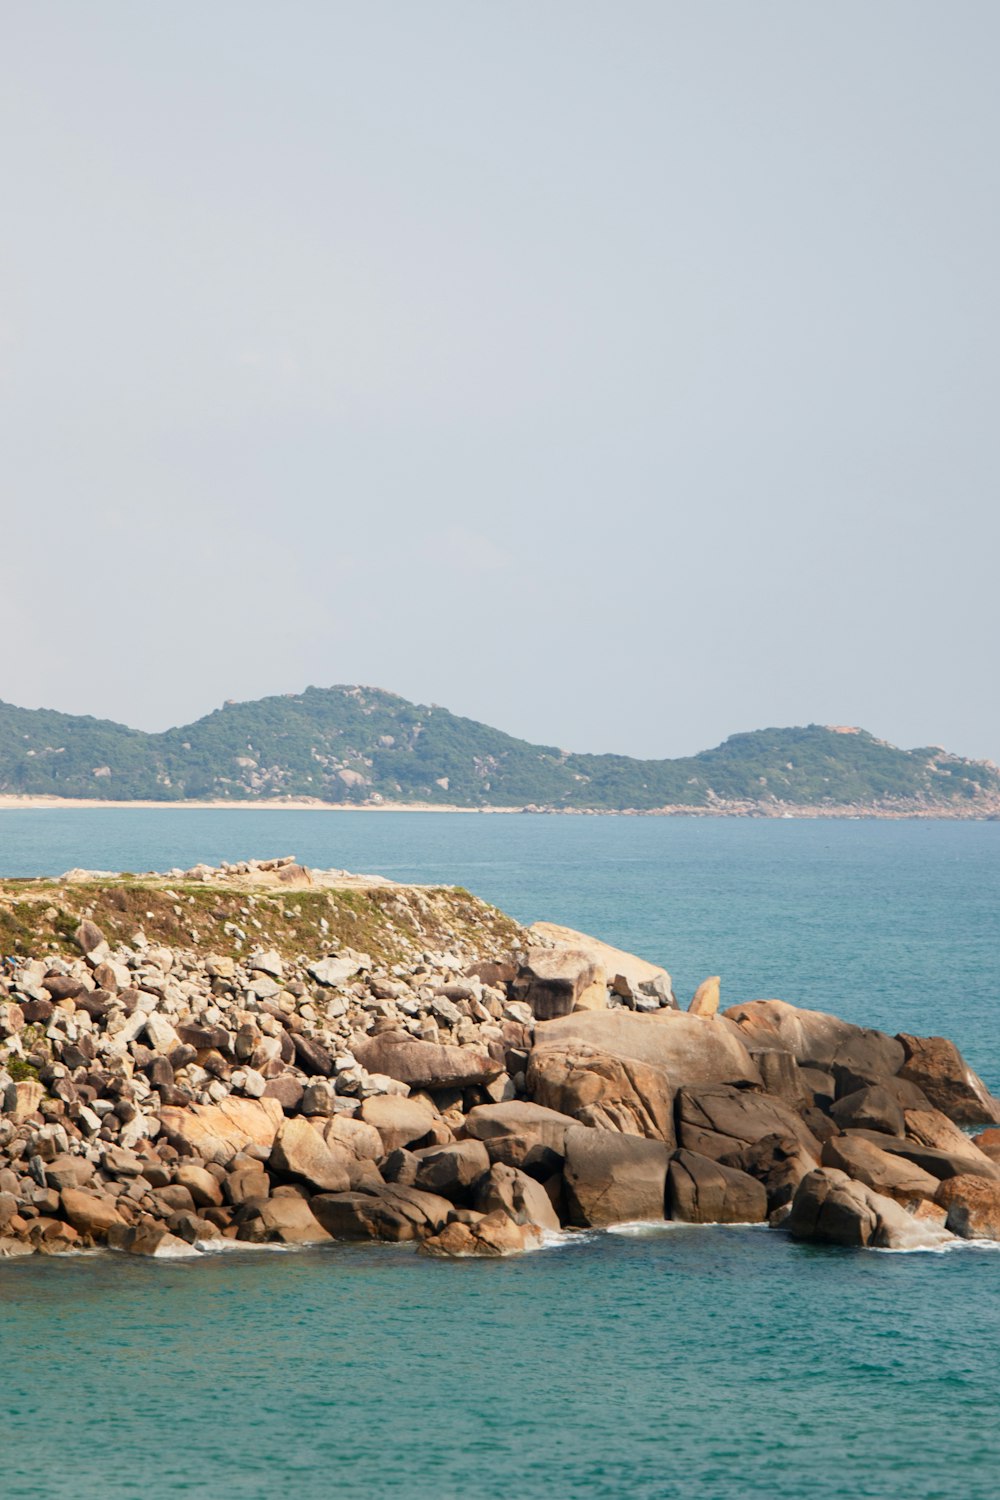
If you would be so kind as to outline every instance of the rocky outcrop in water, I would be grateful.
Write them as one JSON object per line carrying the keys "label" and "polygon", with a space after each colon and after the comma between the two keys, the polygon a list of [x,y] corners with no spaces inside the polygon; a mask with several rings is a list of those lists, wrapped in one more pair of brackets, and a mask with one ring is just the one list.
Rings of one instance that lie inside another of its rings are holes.
{"label": "rocky outcrop in water", "polygon": [[542,924],[526,930],[461,891],[415,888],[302,869],[291,859],[151,877],[96,877],[80,871],[62,882],[6,882],[0,889],[0,1187],[0,1254],[55,1253],[94,1246],[163,1259],[192,1254],[218,1240],[302,1245],[361,1239],[412,1241],[434,1256],[505,1255],[536,1247],[549,1232],[635,1221],[774,1222],[796,1238],[862,1247],[935,1248],[953,1238],[1000,1235],[1000,1151],[989,1129],[974,1143],[961,1127],[1000,1123],[1000,1107],[948,1040],[889,1035],[770,999],[720,1009],[718,976],[700,986],[691,1012],[679,1012],[667,972],[584,935]]}

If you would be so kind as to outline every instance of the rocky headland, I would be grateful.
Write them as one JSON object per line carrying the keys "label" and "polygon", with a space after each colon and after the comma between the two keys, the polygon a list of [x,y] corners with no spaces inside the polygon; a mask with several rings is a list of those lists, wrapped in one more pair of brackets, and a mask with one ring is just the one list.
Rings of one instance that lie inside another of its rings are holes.
{"label": "rocky headland", "polygon": [[960,1238],[1000,1238],[1000,1106],[948,1039],[876,1031],[769,998],[720,1008],[720,980],[710,977],[681,1011],[667,971],[585,935],[542,922],[526,928],[458,888],[401,886],[385,880],[304,869],[291,858],[138,876],[74,870],[58,880],[0,881],[0,1256],[100,1248],[153,1257],[191,1256],[222,1242],[316,1244],[347,1240],[414,1241],[424,1254],[500,1256],[533,1248],[553,1232],[633,1222],[768,1223],[798,1239],[884,1249],[936,1249]]}

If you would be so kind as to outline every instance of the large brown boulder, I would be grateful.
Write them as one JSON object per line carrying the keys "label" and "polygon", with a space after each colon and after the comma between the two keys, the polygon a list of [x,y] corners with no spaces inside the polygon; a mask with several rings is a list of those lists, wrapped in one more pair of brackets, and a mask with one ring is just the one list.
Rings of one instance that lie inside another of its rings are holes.
{"label": "large brown boulder", "polygon": [[921,1037],[900,1033],[897,1039],[905,1050],[905,1058],[899,1070],[901,1076],[917,1084],[933,1106],[958,1123],[969,1125],[1000,1123],[1000,1102],[992,1096],[980,1078],[968,1067],[954,1043],[942,1037]]}
{"label": "large brown boulder", "polygon": [[1000,1163],[1000,1129],[994,1128],[988,1128],[972,1139],[972,1144],[995,1163]]}
{"label": "large brown boulder", "polygon": [[564,1155],[564,1143],[567,1130],[579,1124],[573,1117],[536,1103],[516,1100],[496,1104],[475,1106],[466,1117],[465,1128],[468,1135],[485,1143],[501,1137],[531,1137],[561,1157]]}
{"label": "large brown boulder", "polygon": [[933,1249],[951,1239],[950,1233],[932,1220],[911,1216],[897,1203],[832,1167],[821,1167],[804,1178],[797,1191],[784,1226],[794,1238],[846,1246],[898,1249]]}
{"label": "large brown boulder", "polygon": [[721,979],[717,974],[702,981],[698,986],[688,1007],[688,1013],[708,1017],[713,1016],[719,1011]]}
{"label": "large brown boulder", "polygon": [[469,1139],[442,1146],[427,1147],[415,1153],[417,1164],[414,1181],[416,1187],[445,1197],[453,1201],[464,1201],[471,1197],[473,1189],[489,1173],[491,1164],[487,1149],[481,1141]]}
{"label": "large brown boulder", "polygon": [[601,968],[612,991],[622,999],[643,1004],[676,1007],[671,978],[666,969],[586,934],[553,923],[535,922],[529,930],[561,945],[582,950]]}
{"label": "large brown boulder", "polygon": [[903,1204],[934,1198],[939,1185],[938,1179],[917,1165],[882,1149],[868,1140],[852,1135],[841,1135],[823,1143],[821,1160],[823,1165],[836,1168],[878,1192]]}
{"label": "large brown boulder", "polygon": [[692,1223],[738,1223],[761,1222],[766,1219],[768,1210],[767,1192],[762,1183],[744,1172],[692,1152],[681,1149],[675,1153],[669,1165],[667,1205],[670,1218]]}
{"label": "large brown boulder", "polygon": [[492,1057],[484,1046],[452,1046],[419,1040],[404,1032],[384,1032],[356,1044],[353,1050],[358,1063],[369,1072],[383,1074],[417,1089],[431,1090],[468,1087],[489,1083],[504,1071],[503,1063]]}
{"label": "large brown boulder", "polygon": [[446,1199],[408,1187],[386,1184],[374,1191],[316,1195],[310,1205],[318,1220],[334,1239],[380,1239],[395,1241],[421,1239],[442,1229],[450,1216],[453,1207]]}
{"label": "large brown boulder", "polygon": [[829,1113],[842,1129],[855,1128],[864,1128],[892,1135],[904,1135],[906,1127],[903,1110],[889,1091],[876,1085],[871,1085],[855,1091],[837,1100],[831,1107]]}
{"label": "large brown boulder", "polygon": [[611,1057],[651,1065],[662,1069],[674,1090],[686,1084],[737,1083],[761,1084],[760,1074],[736,1030],[720,1022],[719,1018],[705,1018],[669,1009],[646,1015],[621,1009],[602,1012],[580,1013],[539,1024],[536,1028],[536,1048],[588,1046]]}
{"label": "large brown boulder", "polygon": [[497,1257],[520,1253],[537,1247],[541,1242],[541,1235],[535,1225],[517,1223],[501,1210],[477,1217],[470,1222],[450,1221],[439,1233],[422,1240],[418,1253],[449,1258],[462,1258],[476,1256]]}
{"label": "large brown boulder", "polygon": [[338,1114],[322,1122],[320,1128],[324,1141],[334,1149],[337,1145],[348,1147],[359,1160],[378,1161],[385,1153],[382,1139],[374,1125],[361,1119],[343,1114]]}
{"label": "large brown boulder", "polygon": [[278,1131],[269,1158],[269,1166],[274,1171],[288,1174],[301,1179],[316,1190],[330,1192],[347,1192],[351,1185],[351,1173],[347,1167],[348,1152],[346,1148],[334,1150],[324,1140],[320,1133],[304,1117],[293,1117],[284,1121]]}
{"label": "large brown boulder", "polygon": [[284,1115],[281,1105],[274,1098],[246,1099],[231,1095],[215,1105],[193,1105],[188,1107],[164,1106],[160,1110],[161,1125],[168,1138],[175,1138],[184,1142],[197,1157],[226,1166],[241,1151],[251,1145],[269,1152]]}
{"label": "large brown boulder", "polygon": [[109,1248],[145,1258],[168,1259],[186,1259],[198,1253],[190,1242],[172,1233],[165,1225],[147,1219],[134,1226],[126,1226],[122,1223],[112,1226],[108,1234]]}
{"label": "large brown boulder", "polygon": [[476,1208],[487,1215],[501,1209],[518,1224],[533,1224],[543,1229],[560,1230],[559,1219],[544,1188],[524,1173],[503,1164],[495,1164],[480,1184],[476,1196]]}
{"label": "large brown boulder", "polygon": [[261,1243],[314,1244],[329,1242],[331,1235],[318,1221],[307,1199],[291,1194],[280,1194],[255,1204],[253,1214],[244,1219],[239,1228],[237,1237],[242,1241]]}
{"label": "large brown boulder", "polygon": [[531,1053],[527,1074],[527,1090],[536,1102],[591,1126],[673,1142],[673,1093],[666,1070],[651,1064],[613,1056],[583,1044],[537,1046]]}
{"label": "large brown boulder", "polygon": [[760,1074],[765,1092],[781,1098],[798,1112],[812,1105],[814,1101],[813,1089],[809,1086],[804,1073],[791,1053],[781,1048],[750,1045],[747,1049]]}
{"label": "large brown boulder", "polygon": [[404,1147],[420,1140],[432,1130],[436,1117],[430,1106],[421,1100],[407,1098],[396,1095],[375,1095],[365,1099],[361,1107],[360,1118],[364,1123],[374,1126],[381,1137],[386,1154],[399,1147]]}
{"label": "large brown boulder", "polygon": [[964,1238],[1000,1241],[1000,1181],[972,1175],[959,1175],[941,1183],[934,1200],[947,1211],[947,1229]]}
{"label": "large brown boulder", "polygon": [[765,1136],[722,1157],[720,1164],[750,1175],[763,1185],[767,1198],[768,1210],[772,1211],[790,1203],[800,1181],[818,1165],[816,1157],[793,1136],[781,1134]]}
{"label": "large brown boulder", "polygon": [[74,1228],[96,1239],[104,1238],[112,1226],[124,1223],[113,1199],[83,1189],[67,1188],[60,1194],[62,1213]]}
{"label": "large brown boulder", "polygon": [[729,1007],[723,1016],[738,1027],[749,1045],[771,1045],[790,1051],[800,1065],[830,1070],[836,1065],[851,1066],[866,1077],[876,1078],[897,1073],[905,1059],[901,1041],[880,1031],[857,1026],[825,1013],[799,1008],[779,1000],[757,1000]]}
{"label": "large brown boulder", "polygon": [[[927,1107],[923,1109],[905,1109],[904,1114],[904,1131],[899,1132],[920,1144],[975,1160],[981,1160],[981,1147],[958,1126],[939,1110]],[[990,1175],[988,1167],[984,1175]]]}
{"label": "large brown boulder", "polygon": [[222,1205],[223,1195],[220,1181],[210,1172],[192,1161],[182,1161],[178,1166],[174,1175],[175,1184],[188,1190],[196,1207],[201,1208]]}
{"label": "large brown boulder", "polygon": [[688,1150],[718,1160],[745,1146],[771,1135],[790,1136],[818,1163],[820,1154],[820,1143],[795,1111],[782,1100],[763,1093],[721,1085],[681,1089],[676,1097],[678,1145]]}
{"label": "large brown boulder", "polygon": [[575,1125],[566,1132],[564,1180],[570,1222],[581,1227],[599,1227],[640,1220],[663,1220],[666,1209],[666,1182],[670,1151],[666,1144],[658,1141]]}
{"label": "large brown boulder", "polygon": [[868,1141],[885,1151],[911,1162],[940,1180],[960,1175],[977,1175],[1000,1178],[1000,1169],[968,1142],[961,1152],[953,1152],[925,1146],[914,1140],[890,1136],[865,1130],[852,1130],[845,1133],[848,1138],[860,1138]]}
{"label": "large brown boulder", "polygon": [[559,944],[555,948],[537,947],[529,949],[513,989],[515,998],[526,1003],[537,1018],[544,1020],[568,1015],[577,1009],[590,1010],[607,1006],[607,976],[603,967],[586,948]]}

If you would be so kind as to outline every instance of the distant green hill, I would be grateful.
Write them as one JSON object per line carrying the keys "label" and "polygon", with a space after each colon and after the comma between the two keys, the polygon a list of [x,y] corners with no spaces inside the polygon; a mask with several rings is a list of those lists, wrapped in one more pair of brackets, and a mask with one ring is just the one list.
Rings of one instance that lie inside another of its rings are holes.
{"label": "distant green hill", "polygon": [[605,810],[732,807],[775,812],[786,806],[911,811],[987,816],[1000,812],[1000,772],[989,763],[964,760],[936,748],[902,751],[861,730],[840,731],[817,725],[734,735],[717,748],[680,760],[638,760],[624,756],[574,754],[520,740],[440,707],[419,706],[379,689],[342,686],[227,705],[190,725],[151,735],[107,721],[0,704],[0,793],[172,801],[209,798],[258,799],[301,797],[352,803],[402,802]]}

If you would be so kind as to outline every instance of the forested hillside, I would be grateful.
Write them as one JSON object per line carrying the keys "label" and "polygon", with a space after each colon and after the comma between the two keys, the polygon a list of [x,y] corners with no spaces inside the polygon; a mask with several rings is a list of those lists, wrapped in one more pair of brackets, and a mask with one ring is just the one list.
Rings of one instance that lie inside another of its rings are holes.
{"label": "forested hillside", "polygon": [[626,756],[577,754],[524,741],[436,706],[420,706],[378,689],[342,686],[243,703],[230,703],[192,724],[155,735],[107,721],[0,704],[0,793],[123,800],[312,798],[333,803],[426,802],[444,805],[647,810],[745,805],[773,811],[790,806],[963,811],[988,815],[1000,808],[1000,772],[989,763],[964,760],[936,748],[900,750],[863,731],[814,726],[741,733],[698,755],[676,760],[638,760]]}

